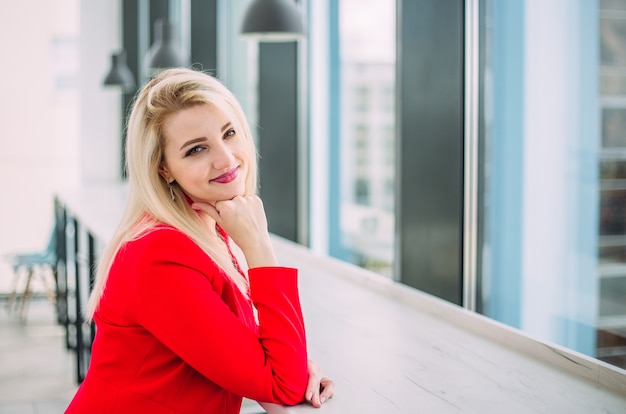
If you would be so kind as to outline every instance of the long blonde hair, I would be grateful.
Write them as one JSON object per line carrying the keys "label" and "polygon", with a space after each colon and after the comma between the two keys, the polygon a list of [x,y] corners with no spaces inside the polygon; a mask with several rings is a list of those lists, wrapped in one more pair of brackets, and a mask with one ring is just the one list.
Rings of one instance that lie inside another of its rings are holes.
{"label": "long blonde hair", "polygon": [[174,184],[175,200],[171,199],[169,185],[159,173],[159,167],[163,161],[164,136],[163,127],[169,116],[181,110],[203,104],[214,105],[228,116],[238,134],[242,134],[248,146],[249,164],[245,190],[246,194],[255,194],[257,186],[257,156],[253,138],[243,110],[232,93],[214,77],[203,72],[190,69],[177,68],[163,71],[149,81],[137,95],[128,121],[126,147],[126,163],[128,175],[128,196],[126,208],[120,224],[105,249],[99,261],[95,283],[87,306],[86,319],[91,320],[104,292],[109,271],[119,249],[127,242],[138,238],[161,223],[173,226],[186,234],[220,266],[245,295],[248,290],[247,280],[232,265],[231,258],[225,251],[213,249],[206,226],[197,213],[189,205],[181,189]]}

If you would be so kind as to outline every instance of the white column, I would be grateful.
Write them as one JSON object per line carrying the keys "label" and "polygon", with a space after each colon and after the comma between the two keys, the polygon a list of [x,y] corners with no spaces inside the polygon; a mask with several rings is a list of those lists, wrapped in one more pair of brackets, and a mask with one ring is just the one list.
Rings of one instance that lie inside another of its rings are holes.
{"label": "white column", "polygon": [[308,12],[310,13],[310,29],[309,46],[311,67],[309,73],[311,85],[309,89],[310,99],[310,120],[309,124],[310,142],[310,172],[311,176],[310,185],[310,237],[311,247],[317,254],[328,254],[328,225],[329,221],[328,212],[329,137],[328,116],[328,38],[328,0],[314,1],[310,0]]}
{"label": "white column", "polygon": [[573,143],[575,120],[580,97],[575,93],[576,71],[571,67],[573,50],[579,46],[571,29],[575,26],[572,20],[578,4],[569,0],[526,0],[525,31],[525,89],[523,221],[522,286],[522,329],[541,338],[559,342],[560,326],[565,311],[564,296],[568,278],[567,266],[568,226],[578,224],[568,222],[568,195],[567,168]]}
{"label": "white column", "polygon": [[102,83],[110,67],[110,55],[121,48],[121,5],[119,0],[111,1],[103,1],[81,0],[81,70],[80,74],[81,104],[81,125],[80,129],[81,143],[80,153],[81,183],[86,186],[120,182],[121,160],[122,109],[121,92],[119,88],[104,87]]}

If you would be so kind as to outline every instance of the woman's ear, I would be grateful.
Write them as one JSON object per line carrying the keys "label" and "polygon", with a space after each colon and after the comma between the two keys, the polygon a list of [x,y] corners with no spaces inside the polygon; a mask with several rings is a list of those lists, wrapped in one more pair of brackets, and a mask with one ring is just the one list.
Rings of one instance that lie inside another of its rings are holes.
{"label": "woman's ear", "polygon": [[173,182],[174,180],[166,167],[162,164],[161,164],[158,171],[161,176],[169,183]]}

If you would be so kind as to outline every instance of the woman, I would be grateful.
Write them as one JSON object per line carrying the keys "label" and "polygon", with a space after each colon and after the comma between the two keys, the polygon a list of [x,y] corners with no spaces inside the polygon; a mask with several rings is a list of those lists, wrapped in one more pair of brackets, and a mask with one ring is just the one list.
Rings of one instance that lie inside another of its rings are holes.
{"label": "woman", "polygon": [[169,69],[154,77],[138,94],[129,119],[127,139],[128,204],[120,225],[102,257],[86,316],[97,325],[90,366],[85,379],[68,408],[66,413],[239,413],[242,397],[264,402],[292,405],[307,400],[318,407],[335,392],[333,382],[322,377],[318,366],[307,358],[306,341],[297,288],[297,270],[279,267],[269,237],[262,201],[255,195],[257,175],[256,150],[244,113],[233,95],[215,79],[204,73],[187,69]]}

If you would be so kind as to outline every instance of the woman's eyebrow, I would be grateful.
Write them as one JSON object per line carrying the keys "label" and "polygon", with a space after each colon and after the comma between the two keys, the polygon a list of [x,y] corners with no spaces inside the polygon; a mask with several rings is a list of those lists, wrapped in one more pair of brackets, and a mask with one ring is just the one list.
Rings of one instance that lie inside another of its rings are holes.
{"label": "woman's eyebrow", "polygon": [[[204,141],[207,139],[204,137],[198,137],[185,142],[180,148],[180,150],[181,150],[187,146],[195,143]],[[232,124],[229,120],[221,129],[222,134],[225,131],[230,127],[232,127]]]}
{"label": "woman's eyebrow", "polygon": [[183,144],[180,148],[180,150],[181,150],[187,146],[199,142],[206,141],[206,138],[204,137],[198,137],[200,138],[195,138],[188,141]]}

